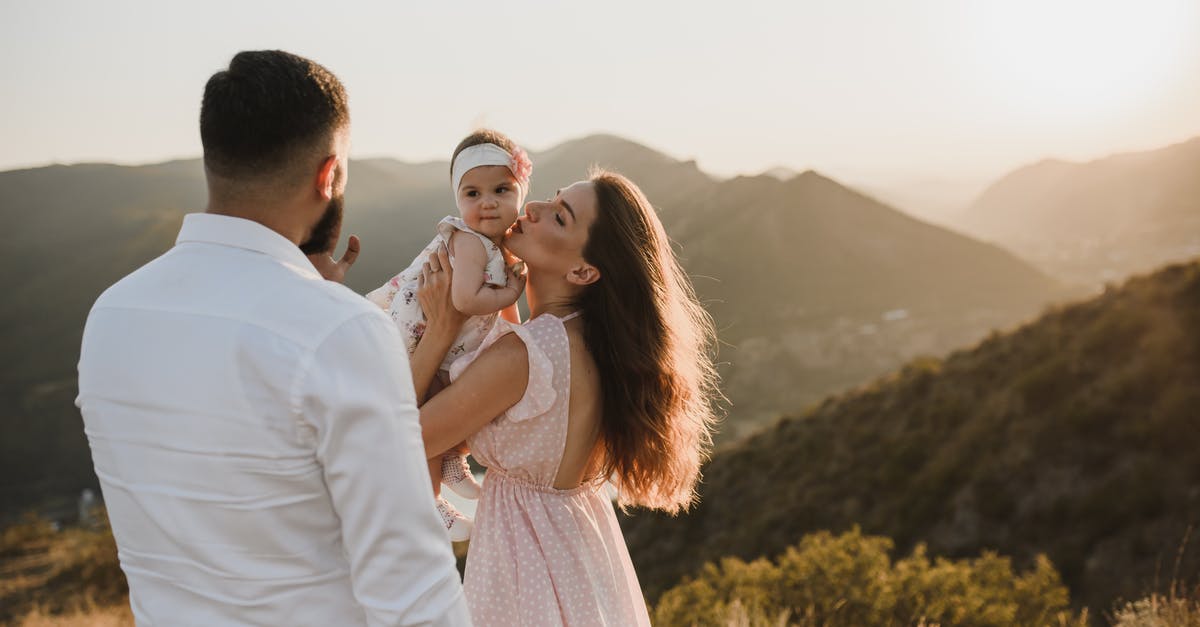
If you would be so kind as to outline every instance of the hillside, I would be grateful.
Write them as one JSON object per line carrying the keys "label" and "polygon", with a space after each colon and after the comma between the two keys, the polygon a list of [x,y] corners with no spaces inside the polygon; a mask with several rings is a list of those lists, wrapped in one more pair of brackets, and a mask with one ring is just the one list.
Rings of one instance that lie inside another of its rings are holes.
{"label": "hillside", "polygon": [[829,394],[877,376],[920,354],[938,354],[978,340],[984,333],[1036,315],[1045,304],[1063,298],[1067,290],[1005,251],[912,218],[810,170],[784,182],[768,177],[741,177],[719,183],[692,208],[701,217],[672,225],[688,270],[696,278],[697,289],[717,321],[723,341],[733,346],[721,354],[725,387],[733,402],[731,431],[739,436],[787,411],[799,411]]}
{"label": "hillside", "polygon": [[1200,147],[1200,137],[1157,150],[1117,155],[1085,163],[1048,160],[1019,169],[990,186],[965,212],[948,220],[956,227],[1016,251],[1058,277],[1077,282],[1096,283],[1118,279],[1168,263],[1200,255]]}
{"label": "hillside", "polygon": [[[658,209],[701,295],[716,318],[724,346],[721,353],[724,390],[735,405],[720,437],[728,442],[785,412],[801,409],[832,392],[877,376],[922,353],[939,353],[982,337],[989,329],[1026,318],[1068,291],[1001,249],[913,219],[812,171],[782,181],[766,176],[717,181],[687,162],[614,136],[601,135],[571,141],[534,155],[533,199],[551,196],[556,188],[581,178],[592,163],[612,167],[639,182]],[[57,166],[0,173],[0,212],[14,235],[0,262],[9,296],[0,307],[0,347],[7,356],[0,372],[0,514],[50,496],[69,495],[95,482],[73,400],[78,347],[88,307],[107,285],[171,247],[183,214],[203,210],[206,197],[199,159],[137,167],[102,165]],[[365,251],[346,282],[361,293],[381,284],[427,242],[436,219],[454,211],[448,188],[448,166],[444,161],[414,164],[376,158],[352,164],[344,232],[360,234]]]}
{"label": "hillside", "polygon": [[926,542],[931,553],[957,557],[994,549],[1026,565],[1042,552],[1059,568],[1074,600],[1093,608],[1108,608],[1116,598],[1135,599],[1176,577],[1189,586],[1200,579],[1200,550],[1188,546],[1178,573],[1172,566],[1188,527],[1200,522],[1200,415],[1200,259],[1136,279],[1085,302],[1058,308],[1013,332],[992,335],[972,349],[951,353],[944,361],[923,358],[872,384],[827,400],[804,415],[793,416],[716,455],[705,469],[699,507],[676,519],[638,512],[622,521],[630,551],[649,599],[708,561],[727,555],[745,558],[776,555],[808,532],[862,527],[863,532],[893,537],[902,552]]}

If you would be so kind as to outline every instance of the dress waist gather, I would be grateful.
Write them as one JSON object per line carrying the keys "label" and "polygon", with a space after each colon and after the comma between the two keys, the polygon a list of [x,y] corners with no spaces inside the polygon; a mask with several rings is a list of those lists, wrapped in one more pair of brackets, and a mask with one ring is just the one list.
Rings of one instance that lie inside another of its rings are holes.
{"label": "dress waist gather", "polygon": [[488,467],[484,479],[484,490],[489,484],[494,481],[543,493],[559,496],[573,496],[585,492],[598,490],[604,483],[597,479],[587,480],[575,488],[563,489],[556,488],[551,485],[544,485],[525,478],[513,475],[497,467]]}

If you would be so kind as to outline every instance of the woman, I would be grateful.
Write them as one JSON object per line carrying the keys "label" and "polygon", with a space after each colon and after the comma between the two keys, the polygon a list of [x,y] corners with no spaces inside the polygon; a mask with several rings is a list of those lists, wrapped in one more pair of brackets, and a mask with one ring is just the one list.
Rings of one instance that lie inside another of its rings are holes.
{"label": "woman", "polygon": [[[715,337],[710,319],[699,305],[650,204],[635,185],[619,174],[601,172],[561,190],[552,201],[529,203],[506,237],[507,249],[526,264],[530,321],[496,329],[472,357],[451,371],[452,384],[421,406],[421,421],[427,452],[433,458],[467,438],[475,459],[488,468],[466,568],[465,589],[474,621],[480,625],[648,624],[646,608],[604,484],[606,479],[616,485],[620,506],[640,506],[675,513],[692,504],[700,466],[711,444],[715,374],[709,350]],[[447,305],[448,265],[443,254],[426,268],[421,298],[430,323],[412,361],[417,390],[427,389],[435,359],[447,351],[462,318]]]}

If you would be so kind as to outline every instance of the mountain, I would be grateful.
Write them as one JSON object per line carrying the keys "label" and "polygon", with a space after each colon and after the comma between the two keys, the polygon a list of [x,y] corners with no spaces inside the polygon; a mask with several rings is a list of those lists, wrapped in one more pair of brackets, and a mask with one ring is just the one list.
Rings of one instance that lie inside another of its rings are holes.
{"label": "mountain", "polygon": [[783,166],[777,166],[762,172],[763,175],[772,177],[784,181],[788,180],[796,176],[799,172]]}
{"label": "mountain", "polygon": [[862,184],[852,186],[906,213],[924,221],[954,228],[954,220],[960,217],[964,210],[993,182],[993,178],[982,178],[977,175],[966,175],[959,177],[944,176],[938,177],[903,178],[891,177],[871,180]]}
{"label": "mountain", "polygon": [[1200,254],[1200,137],[1152,151],[1117,155],[1086,163],[1047,160],[1017,170],[992,185],[963,213],[949,221],[958,228],[1011,249],[1062,279],[1096,284],[1117,279]]}
{"label": "mountain", "polygon": [[[618,137],[601,135],[571,141],[534,155],[533,199],[549,197],[596,165],[614,168],[638,182],[659,210],[667,230],[721,331],[723,388],[734,405],[720,437],[729,442],[784,412],[801,409],[834,391],[881,374],[919,354],[940,353],[983,336],[988,330],[1024,319],[1069,291],[1003,250],[918,221],[811,171],[782,180],[767,176],[715,180],[696,166]],[[203,210],[206,201],[202,164],[194,159],[140,167],[101,165],[54,166],[0,173],[0,210],[12,234],[0,264],[9,297],[0,307],[0,349],[9,357],[0,367],[0,512],[94,484],[84,436],[73,404],[78,347],[88,307],[105,287],[171,246],[184,213]],[[389,159],[356,160],[350,168],[345,232],[362,236],[364,253],[346,283],[363,293],[383,283],[429,240],[436,220],[454,211],[446,162],[406,163]]]}
{"label": "mountain", "polygon": [[[668,224],[700,294],[717,321],[723,341],[733,346],[720,357],[735,419],[729,430],[738,435],[779,415],[817,402],[826,394],[880,375],[917,355],[941,353],[978,339],[983,332],[1028,318],[1066,293],[1063,287],[1001,249],[919,221],[809,170],[785,182],[768,177],[742,177],[720,182],[691,206],[697,218]],[[670,207],[663,206],[664,220],[672,217]]]}
{"label": "mountain", "polygon": [[1071,597],[1096,610],[1107,610],[1117,598],[1135,599],[1174,580],[1191,586],[1200,574],[1200,553],[1185,540],[1200,519],[1200,383],[1200,259],[1133,280],[1087,301],[1057,308],[1013,332],[993,334],[974,348],[956,351],[943,360],[922,358],[868,385],[829,399],[806,413],[793,415],[718,453],[705,467],[698,507],[676,518],[636,511],[621,521],[634,564],[650,599],[705,563],[723,557],[775,556],[811,531],[853,529],[894,538],[902,555],[923,541],[933,554],[960,558],[990,549],[1014,557],[1023,569],[1041,552],[1048,555],[1071,588]]}

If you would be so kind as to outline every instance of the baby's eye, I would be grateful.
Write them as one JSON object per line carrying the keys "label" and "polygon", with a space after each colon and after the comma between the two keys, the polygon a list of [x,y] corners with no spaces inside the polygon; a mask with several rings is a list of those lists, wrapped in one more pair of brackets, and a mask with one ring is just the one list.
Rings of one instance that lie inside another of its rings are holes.
{"label": "baby's eye", "polygon": [[478,195],[477,191],[472,190],[467,192],[466,191],[466,196],[472,198]]}
{"label": "baby's eye", "polygon": [[510,190],[508,186],[501,186],[496,189],[496,193],[502,194]]}

